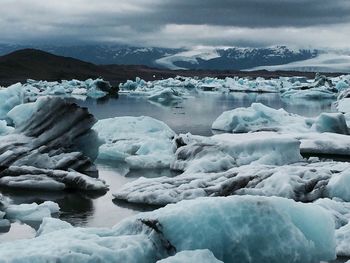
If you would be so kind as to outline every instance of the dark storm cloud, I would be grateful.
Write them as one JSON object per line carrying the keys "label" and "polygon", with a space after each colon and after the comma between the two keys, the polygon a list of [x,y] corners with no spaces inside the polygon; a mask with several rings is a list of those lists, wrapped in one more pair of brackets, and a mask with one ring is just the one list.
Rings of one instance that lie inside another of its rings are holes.
{"label": "dark storm cloud", "polygon": [[170,0],[165,0],[162,4],[158,6],[155,12],[159,21],[178,24],[206,24],[228,26],[257,27],[308,26],[326,24],[342,23],[350,21],[350,1],[346,0],[250,0],[178,0],[174,1]]}
{"label": "dark storm cloud", "polygon": [[52,0],[48,1],[38,0],[2,0],[1,7],[4,11],[0,17],[0,41],[20,43],[33,42],[52,42],[57,44],[83,42],[120,42],[134,45],[175,46],[208,45],[269,45],[278,44],[305,45],[326,44],[330,46],[342,46],[349,40],[347,36],[350,25],[350,0],[205,0],[66,0]]}

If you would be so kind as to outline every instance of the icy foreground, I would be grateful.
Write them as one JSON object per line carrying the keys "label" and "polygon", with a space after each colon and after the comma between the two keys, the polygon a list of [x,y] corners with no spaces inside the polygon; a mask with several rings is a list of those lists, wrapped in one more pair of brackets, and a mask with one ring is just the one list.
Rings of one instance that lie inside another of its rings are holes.
{"label": "icy foreground", "polygon": [[[92,115],[85,109],[81,108],[74,104],[67,103],[63,99],[43,97],[32,103],[22,104],[15,107],[6,115],[15,125],[15,129],[10,134],[0,137],[0,164],[3,168],[0,173],[0,185],[11,187],[38,189],[60,190],[70,188],[84,190],[107,190],[106,185],[101,181],[87,175],[97,173],[95,166],[92,162],[98,153],[97,135],[90,129],[96,121]],[[86,148],[85,140],[91,140],[90,146]]]}
{"label": "icy foreground", "polygon": [[317,262],[335,259],[334,222],[329,213],[317,205],[297,203],[291,200],[274,197],[268,197],[239,196],[223,198],[204,198],[182,202],[151,212],[140,214],[124,221],[111,229],[74,228],[67,223],[53,219],[45,219],[39,230],[36,238],[29,240],[21,240],[2,244],[0,248],[1,262],[72,262],[154,262],[175,255],[175,257],[160,262],[177,262],[175,258],[200,258],[200,254],[213,252],[212,262],[237,262],[268,262]]}

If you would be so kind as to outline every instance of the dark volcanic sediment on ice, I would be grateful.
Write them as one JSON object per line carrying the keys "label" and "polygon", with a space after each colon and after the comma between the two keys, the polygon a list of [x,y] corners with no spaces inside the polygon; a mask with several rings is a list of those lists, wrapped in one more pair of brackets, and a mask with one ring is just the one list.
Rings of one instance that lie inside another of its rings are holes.
{"label": "dark volcanic sediment on ice", "polygon": [[[58,190],[66,188],[75,188],[83,190],[101,190],[106,188],[102,182],[86,175],[97,177],[97,170],[93,162],[97,155],[98,149],[98,141],[97,136],[91,128],[97,120],[85,109],[59,98],[53,98],[45,97],[40,99],[33,105],[34,109],[33,115],[27,120],[17,125],[14,133],[2,137],[0,141],[0,165],[2,169],[0,176],[0,184],[11,187],[36,188],[41,188],[54,190]],[[88,149],[85,145],[84,140],[90,141]]]}

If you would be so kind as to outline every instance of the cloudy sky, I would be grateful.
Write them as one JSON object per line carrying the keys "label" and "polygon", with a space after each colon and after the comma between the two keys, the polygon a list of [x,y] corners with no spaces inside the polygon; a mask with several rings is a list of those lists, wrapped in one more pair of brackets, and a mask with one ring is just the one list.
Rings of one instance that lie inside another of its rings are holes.
{"label": "cloudy sky", "polygon": [[37,43],[66,44],[105,42],[120,43],[141,46],[186,47],[202,45],[207,46],[258,46],[285,45],[299,47],[307,47],[348,48],[350,41],[350,0],[345,0],[1,0],[0,31],[0,42],[23,44]]}

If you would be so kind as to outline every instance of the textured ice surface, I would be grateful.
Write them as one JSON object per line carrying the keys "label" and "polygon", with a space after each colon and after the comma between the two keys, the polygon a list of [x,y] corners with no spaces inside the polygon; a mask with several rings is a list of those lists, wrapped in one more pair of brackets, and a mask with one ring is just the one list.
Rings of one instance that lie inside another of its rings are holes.
{"label": "textured ice surface", "polygon": [[337,106],[338,111],[345,113],[350,113],[350,88],[343,90],[339,95],[338,97]]}
{"label": "textured ice surface", "polygon": [[336,230],[336,252],[338,256],[344,256],[349,257],[350,255],[350,224],[348,224]]}
{"label": "textured ice surface", "polygon": [[307,99],[329,99],[336,98],[339,91],[335,86],[339,79],[330,79],[323,75],[317,73],[313,82],[307,84],[296,86],[289,87],[281,89],[282,93],[282,97],[290,99],[298,99],[302,98]]}
{"label": "textured ice surface", "polygon": [[92,161],[96,156],[98,152],[98,145],[96,133],[90,129],[96,121],[87,110],[76,105],[67,102],[59,98],[52,98],[44,97],[39,99],[34,103],[17,106],[8,113],[9,118],[12,119],[15,125],[15,129],[12,133],[0,137],[0,164],[3,168],[0,174],[0,184],[12,187],[45,188],[52,190],[57,190],[65,188],[75,188],[87,190],[99,190],[107,188],[104,183],[88,176],[84,174],[96,173],[96,169]]}
{"label": "textured ice surface", "polygon": [[258,138],[261,140],[275,138],[281,140],[281,141],[290,139],[294,139],[300,141],[300,152],[304,154],[314,154],[339,155],[350,156],[350,136],[341,134],[331,133],[326,132],[324,133],[311,132],[309,133],[292,133],[292,132],[283,134],[274,132],[256,132],[258,133],[236,134],[221,134],[212,136],[212,139],[223,142],[242,141],[249,140],[249,138]]}
{"label": "textured ice surface", "polygon": [[[297,203],[291,200],[274,197],[261,197],[243,196],[245,197],[205,198],[182,202],[151,212],[140,214],[124,221],[111,229],[74,228],[58,220],[45,218],[36,238],[4,243],[0,246],[0,262],[85,262],[154,262],[184,251],[209,249],[217,259],[226,262],[282,262],[316,262],[335,259],[334,223],[331,216],[323,209],[317,205]],[[180,256],[191,252],[183,252]]]}
{"label": "textured ice surface", "polygon": [[331,132],[344,134],[348,134],[348,130],[344,116],[340,113],[322,113],[318,118],[307,118],[294,114],[289,113],[282,109],[277,110],[264,105],[260,103],[253,103],[249,108],[239,108],[222,113],[214,122],[212,126],[212,129],[236,133],[242,133],[254,131],[266,131],[293,132],[293,133],[300,132],[302,133],[307,132]]}
{"label": "textured ice surface", "polygon": [[14,128],[10,126],[8,126],[6,121],[4,120],[0,120],[0,136],[5,135],[7,135],[13,132],[14,130]]}
{"label": "textured ice surface", "polygon": [[86,191],[104,191],[108,188],[104,181],[89,176],[72,170],[67,171],[51,169],[43,169],[30,166],[11,166],[4,171],[0,173],[0,185],[15,188],[19,188],[35,190],[47,190],[56,191],[66,189],[76,189]]}
{"label": "textured ice surface", "polygon": [[[236,166],[246,165],[251,163],[256,164],[262,164],[281,165],[296,162],[302,159],[299,148],[299,141],[293,138],[288,138],[276,136],[272,133],[267,136],[256,136],[253,134],[244,135],[238,134],[223,134],[210,137],[194,136],[190,134],[181,135],[176,139],[178,143],[180,142],[186,145],[177,149],[175,161],[171,165],[171,169],[186,171],[186,173],[203,172],[213,172],[224,171]],[[228,137],[230,136],[238,136],[236,137]]]}
{"label": "textured ice surface", "polygon": [[338,229],[347,224],[350,222],[350,203],[346,202],[344,202],[340,199],[335,198],[331,199],[327,198],[321,198],[314,201],[314,204],[316,204],[326,209],[332,216],[334,220],[336,229]]}
{"label": "textured ice surface", "polygon": [[175,133],[164,123],[150,117],[140,116],[142,117],[117,117],[98,121],[93,128],[103,142],[102,146],[100,146],[98,158],[103,160],[116,161],[125,161],[132,169],[145,168],[160,168],[169,167],[174,158],[174,147],[173,138],[175,137]]}
{"label": "textured ice surface", "polygon": [[123,186],[115,195],[118,199],[126,200],[130,202],[163,205],[178,202],[185,199],[194,199],[200,197],[212,197],[217,196],[240,195],[279,196],[307,202],[311,201],[324,197],[339,197],[346,200],[348,192],[342,190],[347,187],[339,183],[334,185],[334,178],[341,177],[349,177],[350,163],[334,162],[316,162],[314,163],[298,163],[290,165],[277,166],[265,165],[250,165],[233,168],[223,172],[215,173],[187,173],[171,178],[166,177],[156,178],[140,178]]}
{"label": "textured ice surface", "polygon": [[178,253],[174,256],[171,256],[165,259],[157,261],[157,263],[184,263],[188,262],[213,263],[223,263],[223,262],[215,258],[215,257],[211,251],[206,249],[202,249],[204,250],[183,251]]}
{"label": "textured ice surface", "polygon": [[327,187],[330,193],[331,198],[332,197],[336,197],[340,198],[345,201],[350,201],[350,191],[349,187],[350,183],[350,169],[347,169],[341,173],[334,175],[331,179]]}

